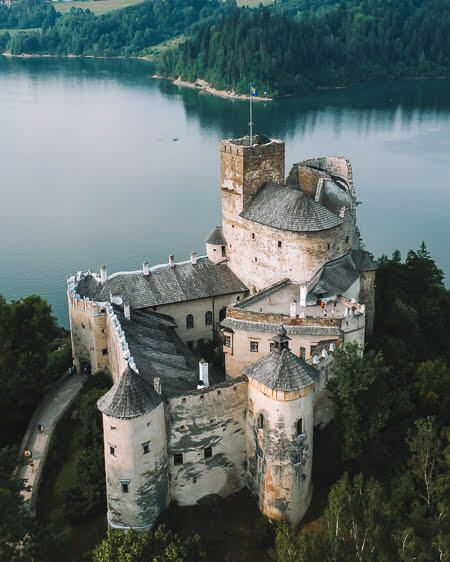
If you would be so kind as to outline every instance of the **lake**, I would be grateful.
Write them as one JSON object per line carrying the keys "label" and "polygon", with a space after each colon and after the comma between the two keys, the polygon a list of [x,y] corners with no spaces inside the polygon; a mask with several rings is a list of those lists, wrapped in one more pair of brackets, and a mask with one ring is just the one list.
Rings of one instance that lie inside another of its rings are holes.
{"label": "lake", "polygon": [[[139,61],[32,59],[0,59],[0,291],[8,300],[36,292],[49,300],[60,322],[67,326],[65,291],[67,275],[78,270],[96,269],[104,262],[111,271],[140,268],[144,258],[152,264],[165,262],[171,252],[177,260],[187,259],[192,249],[204,253],[204,238],[210,228],[220,223],[219,163],[218,142],[222,138],[247,134],[248,104],[242,101],[221,99],[150,78],[150,67]],[[307,96],[254,104],[255,131],[285,140],[287,167],[298,160],[318,155],[344,154],[351,159],[359,201],[359,223],[367,248],[377,256],[399,248],[403,254],[425,240],[434,258],[450,279],[450,79],[432,79],[370,84],[341,90],[321,91]]]}

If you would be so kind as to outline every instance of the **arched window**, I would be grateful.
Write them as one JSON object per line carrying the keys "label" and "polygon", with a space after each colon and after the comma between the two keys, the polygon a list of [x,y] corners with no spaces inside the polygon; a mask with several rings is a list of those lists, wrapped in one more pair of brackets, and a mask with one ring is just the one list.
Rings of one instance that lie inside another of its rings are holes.
{"label": "arched window", "polygon": [[212,311],[207,311],[205,314],[205,325],[212,325],[213,321],[213,316]]}
{"label": "arched window", "polygon": [[297,421],[296,428],[297,436],[302,435],[303,433],[303,427],[302,418],[301,418]]}
{"label": "arched window", "polygon": [[260,413],[257,420],[257,425],[258,429],[264,429],[264,417],[262,413]]}
{"label": "arched window", "polygon": [[223,307],[219,312],[219,320],[220,322],[225,319],[226,315],[226,307]]}
{"label": "arched window", "polygon": [[191,329],[194,328],[194,318],[192,314],[188,314],[186,317],[186,327],[187,329]]}

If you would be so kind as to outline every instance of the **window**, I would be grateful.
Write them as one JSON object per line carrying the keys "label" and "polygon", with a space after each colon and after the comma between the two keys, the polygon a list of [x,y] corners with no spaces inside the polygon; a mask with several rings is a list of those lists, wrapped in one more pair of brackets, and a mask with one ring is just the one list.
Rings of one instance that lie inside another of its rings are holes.
{"label": "window", "polygon": [[227,347],[231,347],[231,336],[225,335],[224,338],[224,346]]}
{"label": "window", "polygon": [[258,261],[256,256],[255,255],[254,261],[257,262]]}
{"label": "window", "polygon": [[282,248],[282,241],[278,241],[278,248]]}
{"label": "window", "polygon": [[205,314],[205,325],[212,325],[213,321],[213,315],[212,311],[207,311]]}
{"label": "window", "polygon": [[182,465],[183,463],[183,454],[181,453],[175,453],[173,458],[174,460],[174,465],[177,466]]}
{"label": "window", "polygon": [[258,352],[258,348],[259,346],[258,342],[254,341],[250,341],[250,352]]}
{"label": "window", "polygon": [[327,245],[327,249],[330,250],[331,246],[331,245],[329,242]]}
{"label": "window", "polygon": [[130,485],[130,481],[128,480],[122,480],[120,481],[122,492],[125,493],[129,493]]}
{"label": "window", "polygon": [[303,427],[302,418],[301,418],[297,421],[296,428],[297,436],[302,435],[303,433]]}
{"label": "window", "polygon": [[109,353],[108,352],[107,348],[103,348],[102,351],[102,355],[105,356]]}
{"label": "window", "polygon": [[226,248],[225,246],[221,246],[222,256],[222,257],[226,257]]}
{"label": "window", "polygon": [[194,341],[187,341],[187,345],[190,350],[192,351],[194,347]]}
{"label": "window", "polygon": [[197,482],[197,477],[193,477],[193,484],[196,484]]}
{"label": "window", "polygon": [[219,312],[219,322],[221,322],[225,319],[226,315],[226,307],[222,307]]}
{"label": "window", "polygon": [[304,359],[305,361],[306,355],[306,348],[302,346],[300,348],[300,358]]}
{"label": "window", "polygon": [[350,242],[349,241],[349,236],[346,236],[346,243]]}
{"label": "window", "polygon": [[83,329],[87,328],[86,327],[84,323],[81,324]]}
{"label": "window", "polygon": [[213,447],[209,446],[204,449],[204,458],[207,459],[211,458],[212,456],[212,448]]}
{"label": "window", "polygon": [[293,462],[294,466],[300,466],[301,464],[301,455],[299,454],[295,454],[293,458]]}
{"label": "window", "polygon": [[254,241],[255,237],[255,235],[253,232],[252,234],[252,238]]}
{"label": "window", "polygon": [[270,342],[270,352],[271,352],[275,349],[275,345],[274,342]]}
{"label": "window", "polygon": [[110,430],[116,430],[116,426],[110,426]]}
{"label": "window", "polygon": [[262,413],[260,413],[257,420],[257,425],[258,429],[264,430],[264,417]]}
{"label": "window", "polygon": [[117,447],[109,445],[110,455],[115,456],[116,456],[116,448]]}
{"label": "window", "polygon": [[148,441],[144,443],[142,443],[143,453],[144,454],[148,454],[150,452],[149,445],[150,442]]}
{"label": "window", "polygon": [[194,328],[194,318],[192,314],[188,314],[186,317],[186,327],[187,329],[191,329]]}

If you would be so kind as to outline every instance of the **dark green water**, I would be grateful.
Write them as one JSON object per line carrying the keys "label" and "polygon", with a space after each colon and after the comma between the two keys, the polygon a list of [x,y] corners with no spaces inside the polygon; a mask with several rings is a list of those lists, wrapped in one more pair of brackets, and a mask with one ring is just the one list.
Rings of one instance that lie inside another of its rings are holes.
{"label": "dark green water", "polygon": [[[50,300],[60,321],[66,323],[65,280],[68,273],[108,264],[109,270],[138,269],[143,259],[160,264],[172,252],[177,260],[186,259],[192,249],[204,252],[203,238],[209,229],[220,221],[218,139],[245,134],[249,112],[246,102],[219,99],[150,79],[148,66],[141,62],[39,59],[11,60],[0,57],[0,290],[9,300],[35,291]],[[418,247],[423,238],[449,279],[450,261],[450,79],[434,79],[364,85],[345,90],[319,92],[305,98],[293,98],[254,106],[255,130],[286,140],[287,164],[320,154],[337,154],[351,157],[359,201],[360,227],[368,248],[377,255]]]}

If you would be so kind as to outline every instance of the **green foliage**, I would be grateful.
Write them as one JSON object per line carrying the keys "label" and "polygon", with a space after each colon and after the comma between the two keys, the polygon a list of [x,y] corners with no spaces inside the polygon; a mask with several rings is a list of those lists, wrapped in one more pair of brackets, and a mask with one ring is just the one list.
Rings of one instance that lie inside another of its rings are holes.
{"label": "green foliage", "polygon": [[63,370],[58,372],[56,367],[65,366],[66,353],[61,346],[65,346],[64,339],[57,325],[49,304],[43,299],[34,294],[25,298],[7,303],[0,295],[0,382],[2,389],[0,397],[0,409],[2,413],[2,423],[0,427],[0,445],[18,442],[21,438],[31,414],[50,383],[58,376],[64,374]]}
{"label": "green foliage", "polygon": [[133,531],[126,532],[109,530],[105,539],[93,549],[93,562],[142,562],[147,559],[156,562],[195,562],[207,559],[197,534],[186,538],[182,538],[161,524],[153,533],[137,533]]}
{"label": "green foliage", "polygon": [[12,3],[10,8],[3,4],[0,4],[0,28],[13,29],[24,29],[46,27],[54,25],[56,18],[56,12],[53,6],[49,3],[39,0],[20,0]]}
{"label": "green foliage", "polygon": [[[5,48],[14,54],[29,53],[42,53],[108,56],[133,56],[145,53],[148,48],[173,37],[180,35],[190,30],[200,21],[211,21],[218,14],[226,10],[228,5],[215,0],[154,0],[124,9],[111,11],[97,16],[89,10],[72,8],[67,14],[59,15],[56,20],[45,22],[40,33],[18,33],[11,38]],[[46,5],[42,0],[32,0]],[[18,0],[18,4],[30,0]]]}
{"label": "green foliage", "polygon": [[331,391],[336,409],[336,423],[342,442],[342,455],[345,460],[355,459],[380,439],[380,435],[387,422],[391,405],[391,398],[388,392],[388,383],[389,371],[385,364],[381,353],[370,353],[363,355],[363,350],[356,344],[351,343],[337,350],[334,355],[333,376],[328,386]]}
{"label": "green foliage", "polygon": [[111,383],[110,379],[107,374],[99,373],[89,378],[89,384],[78,401],[72,416],[80,426],[80,444],[82,452],[76,467],[76,479],[81,485],[70,488],[66,493],[65,514],[68,520],[75,523],[80,521],[87,517],[103,511],[106,500],[106,490],[104,460],[102,417],[96,406],[98,399],[104,395]]}
{"label": "green foliage", "polygon": [[401,0],[387,3],[382,0],[361,0],[317,3],[302,0],[276,3],[272,11],[267,8],[254,10],[241,9],[223,17],[214,27],[203,25],[195,35],[176,49],[162,53],[158,62],[158,71],[165,76],[180,77],[192,81],[201,77],[216,87],[247,93],[250,80],[257,84],[259,91],[275,96],[302,92],[312,86],[341,86],[349,83],[373,79],[448,73],[450,66],[450,46],[447,39],[450,32],[450,13],[447,0]]}

